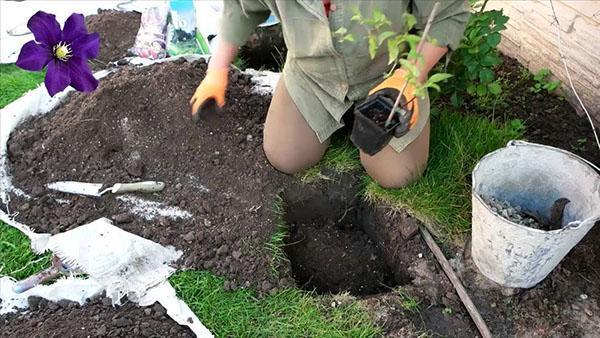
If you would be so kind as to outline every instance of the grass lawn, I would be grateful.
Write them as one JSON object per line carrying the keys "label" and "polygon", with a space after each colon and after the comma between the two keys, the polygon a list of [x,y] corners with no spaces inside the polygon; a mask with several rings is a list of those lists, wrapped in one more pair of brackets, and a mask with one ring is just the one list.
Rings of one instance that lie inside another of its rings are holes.
{"label": "grass lawn", "polygon": [[21,96],[26,92],[37,87],[44,80],[45,72],[32,72],[24,71],[12,64],[0,64],[0,86],[1,90],[0,97],[0,108],[4,108],[8,104]]}
{"label": "grass lawn", "polygon": [[[360,302],[352,302],[331,308],[332,296],[319,296],[293,289],[284,291],[258,299],[252,290],[223,291],[223,279],[204,271],[182,271],[171,277],[171,281],[180,296],[192,309],[209,329],[220,336],[234,336],[242,333],[246,336],[285,336],[289,337],[308,336],[340,337],[345,336],[364,337],[377,336],[380,331],[374,324]],[[518,138],[522,135],[522,125],[517,120],[508,125],[501,125],[482,118],[465,116],[456,112],[442,111],[433,107],[432,114],[431,154],[428,168],[423,178],[403,189],[384,190],[365,175],[363,195],[368,200],[386,204],[393,208],[403,208],[428,224],[441,239],[456,239],[470,227],[470,173],[474,165],[483,155],[504,145],[508,140]],[[16,230],[0,222],[0,275],[8,275],[19,279],[29,275],[49,264],[49,255],[37,256],[30,251],[28,238]],[[43,74],[24,72],[11,65],[0,65],[0,107],[3,107],[43,81]],[[323,178],[322,169],[327,166],[342,172],[359,169],[358,152],[347,140],[336,139],[321,163],[305,173],[302,179],[309,180]],[[275,255],[279,253],[277,246],[284,240],[278,230],[270,244]],[[282,257],[274,257],[275,261]]]}

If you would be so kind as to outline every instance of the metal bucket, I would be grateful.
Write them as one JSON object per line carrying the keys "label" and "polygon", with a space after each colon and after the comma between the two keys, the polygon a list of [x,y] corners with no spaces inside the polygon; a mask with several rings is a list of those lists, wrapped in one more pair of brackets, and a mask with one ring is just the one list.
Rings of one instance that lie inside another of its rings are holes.
{"label": "metal bucket", "polygon": [[[586,234],[600,218],[600,175],[593,168],[591,163],[569,152],[553,147],[519,141],[511,141],[507,146],[487,155],[478,163],[473,172],[472,205],[472,257],[476,265],[485,276],[503,286],[521,288],[530,288],[542,281]],[[566,197],[571,201],[565,208],[561,229],[546,231],[527,227],[513,222],[502,217],[484,202],[481,195],[494,197],[530,210],[537,210],[545,219],[549,217],[551,207],[557,198]]]}

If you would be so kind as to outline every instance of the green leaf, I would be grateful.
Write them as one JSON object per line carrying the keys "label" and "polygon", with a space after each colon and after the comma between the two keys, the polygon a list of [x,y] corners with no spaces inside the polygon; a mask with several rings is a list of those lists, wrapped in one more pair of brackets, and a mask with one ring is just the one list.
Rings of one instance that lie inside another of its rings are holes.
{"label": "green leaf", "polygon": [[561,83],[561,81],[557,80],[556,81],[552,81],[545,84],[544,87],[547,91],[548,92],[550,93],[554,91],[560,87]]}
{"label": "green leaf", "polygon": [[437,74],[433,74],[427,81],[427,83],[435,83],[443,81],[451,77],[452,77],[452,75],[447,73],[435,73]]}
{"label": "green leaf", "polygon": [[378,35],[378,42],[377,40],[378,45],[380,45],[387,39],[395,35],[396,33],[392,31],[384,31]]}
{"label": "green leaf", "polygon": [[485,43],[481,45],[479,49],[479,54],[482,55],[486,55],[491,50],[492,46],[491,46],[487,43]]}
{"label": "green leaf", "polygon": [[351,42],[355,42],[355,39],[353,35],[352,34],[348,34],[344,36],[341,40],[341,42],[347,41]]}
{"label": "green leaf", "polygon": [[375,38],[373,37],[369,37],[368,41],[369,45],[369,50],[370,58],[373,59],[375,58],[377,51],[377,42]]}
{"label": "green leaf", "polygon": [[347,33],[347,29],[345,27],[341,27],[335,31],[334,34],[336,35],[340,35],[340,36],[345,34]]}
{"label": "green leaf", "polygon": [[403,15],[405,21],[406,31],[408,31],[412,29],[416,24],[417,22],[416,17],[409,13],[405,12]]}
{"label": "green leaf", "polygon": [[534,80],[538,82],[544,81],[550,74],[550,70],[546,68],[541,68],[534,76]]}
{"label": "green leaf", "polygon": [[495,77],[494,72],[489,69],[485,68],[486,69],[482,69],[479,73],[479,78],[481,82],[485,84],[493,82]]}
{"label": "green leaf", "polygon": [[481,29],[480,27],[475,27],[467,34],[468,38],[472,40],[473,39],[477,36]]}
{"label": "green leaf", "polygon": [[462,103],[462,97],[461,97],[456,93],[458,92],[455,92],[451,95],[450,100],[451,104],[456,108],[460,107]]}
{"label": "green leaf", "polygon": [[500,58],[495,55],[490,54],[486,54],[481,60],[480,64],[484,66],[493,66],[498,64],[501,62]]}
{"label": "green leaf", "polygon": [[404,41],[406,41],[409,45],[411,49],[416,47],[420,41],[421,39],[421,37],[417,35],[411,34],[407,34],[402,37]]}
{"label": "green leaf", "polygon": [[499,95],[501,92],[501,88],[500,84],[496,81],[487,85],[489,92],[494,95]]}
{"label": "green leaf", "polygon": [[397,45],[393,39],[391,39],[387,41],[388,49],[388,58],[389,56],[388,64],[392,64],[398,58],[400,51],[400,47],[398,44]]}
{"label": "green leaf", "polygon": [[506,29],[506,26],[504,25],[496,25],[496,27],[495,25],[491,31],[492,32],[498,32],[502,31]]}
{"label": "green leaf", "polygon": [[467,76],[468,74],[469,78],[474,79],[478,76],[481,69],[480,65],[479,64],[474,62],[467,65]]}
{"label": "green leaf", "polygon": [[497,25],[503,25],[508,22],[509,18],[508,16],[504,15],[503,14],[501,11],[499,16],[498,16],[494,19],[494,23]]}
{"label": "green leaf", "polygon": [[353,7],[353,11],[354,15],[351,17],[351,21],[358,21],[358,22],[362,21],[362,14],[359,9],[359,8],[355,6]]}
{"label": "green leaf", "polygon": [[405,59],[400,59],[399,61],[402,67],[403,68],[407,70],[409,72],[408,77],[412,79],[418,78],[420,73],[416,66],[411,62]]}
{"label": "green leaf", "polygon": [[467,93],[471,95],[472,95],[476,92],[477,86],[475,84],[471,83],[469,83],[467,87]]}
{"label": "green leaf", "polygon": [[501,40],[501,36],[500,33],[495,32],[487,36],[487,42],[490,46],[494,47],[498,45],[499,44]]}
{"label": "green leaf", "polygon": [[477,84],[476,92],[478,96],[485,96],[488,92],[487,86],[483,84],[479,84],[478,86]]}
{"label": "green leaf", "polygon": [[439,92],[441,91],[441,89],[438,84],[432,83],[431,83],[426,85],[427,88],[431,88],[434,89]]}

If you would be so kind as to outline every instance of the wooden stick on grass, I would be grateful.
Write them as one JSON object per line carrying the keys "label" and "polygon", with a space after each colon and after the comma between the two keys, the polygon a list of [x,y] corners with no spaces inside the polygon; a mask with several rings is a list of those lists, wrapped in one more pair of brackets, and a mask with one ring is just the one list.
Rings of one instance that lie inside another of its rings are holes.
{"label": "wooden stick on grass", "polygon": [[487,325],[481,316],[475,305],[472,301],[467,292],[447,260],[439,247],[435,242],[429,231],[424,226],[420,226],[420,230],[423,238],[434,255],[452,284],[468,312],[483,338],[491,338],[492,336],[490,331]]}

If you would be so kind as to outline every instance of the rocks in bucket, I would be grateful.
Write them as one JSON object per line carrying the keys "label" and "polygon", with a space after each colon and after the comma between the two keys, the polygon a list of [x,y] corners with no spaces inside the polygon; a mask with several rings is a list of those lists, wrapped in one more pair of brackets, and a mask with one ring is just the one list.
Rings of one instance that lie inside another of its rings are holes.
{"label": "rocks in bucket", "polygon": [[544,227],[539,220],[534,218],[523,212],[522,208],[519,206],[514,206],[507,201],[499,200],[492,196],[488,196],[482,195],[482,197],[485,202],[492,210],[494,212],[506,219],[519,224],[533,228],[540,229]]}
{"label": "rocks in bucket", "polygon": [[551,209],[551,216],[550,220],[545,220],[538,212],[534,212],[522,209],[520,206],[515,206],[508,202],[491,196],[482,195],[481,197],[492,210],[494,212],[506,219],[521,225],[536,229],[547,230],[546,231],[560,229],[565,206],[571,201],[565,198],[560,198],[555,201]]}

